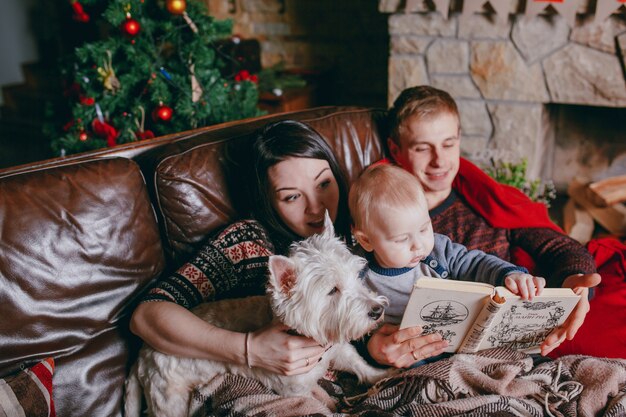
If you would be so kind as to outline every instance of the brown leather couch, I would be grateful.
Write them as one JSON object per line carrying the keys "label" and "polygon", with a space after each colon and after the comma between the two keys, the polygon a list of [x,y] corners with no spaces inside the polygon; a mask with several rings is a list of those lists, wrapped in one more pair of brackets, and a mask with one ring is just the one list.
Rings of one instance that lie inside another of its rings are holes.
{"label": "brown leather couch", "polygon": [[58,416],[118,416],[122,414],[123,383],[140,343],[128,330],[129,317],[138,298],[154,279],[180,264],[212,231],[245,214],[247,205],[240,166],[245,165],[254,131],[272,120],[291,118],[307,122],[319,131],[332,146],[349,179],[354,179],[363,168],[383,155],[384,131],[384,111],[352,107],[325,107],[300,112],[262,117],[224,124],[93,152],[0,170],[0,378],[51,355],[57,361],[53,382],[53,396]]}

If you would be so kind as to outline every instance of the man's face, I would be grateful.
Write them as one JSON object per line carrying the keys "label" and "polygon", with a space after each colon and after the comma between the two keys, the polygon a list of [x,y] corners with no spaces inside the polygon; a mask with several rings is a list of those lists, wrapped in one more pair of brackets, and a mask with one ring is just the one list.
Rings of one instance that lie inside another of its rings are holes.
{"label": "man's face", "polygon": [[460,147],[460,133],[458,117],[447,112],[441,112],[425,119],[418,120],[414,117],[407,119],[400,130],[399,145],[389,139],[388,143],[391,154],[397,163],[417,177],[422,184],[431,208],[443,201],[450,193],[452,189],[452,183],[459,169]]}

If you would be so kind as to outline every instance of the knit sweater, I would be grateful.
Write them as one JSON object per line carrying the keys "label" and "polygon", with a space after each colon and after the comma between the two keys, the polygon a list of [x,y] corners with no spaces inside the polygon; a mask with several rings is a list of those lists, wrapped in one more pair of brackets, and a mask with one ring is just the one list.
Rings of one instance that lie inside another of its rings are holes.
{"label": "knit sweater", "polygon": [[207,241],[191,260],[184,264],[174,273],[159,281],[141,301],[171,301],[190,309],[202,302],[264,294],[267,280],[269,256],[275,253],[275,246],[272,242],[266,229],[257,221],[245,220],[234,223]]}
{"label": "knit sweater", "polygon": [[448,236],[453,241],[463,244],[469,249],[479,249],[505,260],[511,261],[511,249],[516,246],[521,248],[533,258],[536,264],[535,274],[546,278],[548,287],[560,287],[567,276],[578,273],[592,273],[596,271],[594,259],[585,248],[574,240],[553,230],[545,228],[523,228],[509,229],[492,227],[479,215],[453,190],[449,197],[441,204],[430,212],[434,231]]}
{"label": "knit sweater", "polygon": [[453,242],[446,236],[435,233],[434,238],[434,246],[432,252],[416,266],[412,268],[386,268],[379,266],[374,257],[368,254],[368,271],[365,277],[365,282],[373,291],[388,298],[389,304],[385,311],[385,321],[394,324],[400,324],[415,281],[422,276],[469,281],[476,281],[483,282],[493,285],[502,285],[506,276],[516,272],[528,272],[525,268],[519,267],[496,257],[477,250],[468,251],[464,246]]}

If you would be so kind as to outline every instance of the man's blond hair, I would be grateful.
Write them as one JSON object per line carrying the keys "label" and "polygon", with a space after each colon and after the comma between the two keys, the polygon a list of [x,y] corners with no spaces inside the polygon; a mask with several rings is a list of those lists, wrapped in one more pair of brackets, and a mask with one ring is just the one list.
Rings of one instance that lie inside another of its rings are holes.
{"label": "man's blond hair", "polygon": [[369,225],[373,218],[378,219],[382,218],[388,214],[389,209],[414,205],[422,205],[427,206],[425,195],[422,187],[418,179],[407,171],[397,166],[386,164],[379,164],[368,167],[352,184],[349,195],[349,207],[354,225],[357,230],[362,230]]}
{"label": "man's blond hair", "polygon": [[389,128],[389,133],[390,137],[396,144],[400,145],[400,137],[405,126],[406,121],[411,118],[416,117],[421,120],[443,113],[448,113],[454,116],[459,120],[459,112],[455,101],[446,91],[425,85],[407,88],[402,91],[395,101],[388,114]]}

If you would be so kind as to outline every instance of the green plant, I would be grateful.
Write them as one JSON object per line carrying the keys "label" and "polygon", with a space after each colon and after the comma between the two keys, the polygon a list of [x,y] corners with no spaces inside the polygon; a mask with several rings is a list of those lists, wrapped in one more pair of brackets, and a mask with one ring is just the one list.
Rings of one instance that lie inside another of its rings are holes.
{"label": "green plant", "polygon": [[486,173],[500,183],[512,186],[520,190],[534,201],[542,203],[549,207],[551,203],[556,197],[556,190],[552,181],[544,181],[540,179],[531,180],[527,179],[527,161],[524,157],[519,163],[510,162],[496,161],[492,158],[490,158],[491,166],[485,169]]}

